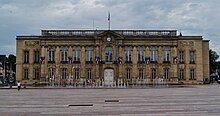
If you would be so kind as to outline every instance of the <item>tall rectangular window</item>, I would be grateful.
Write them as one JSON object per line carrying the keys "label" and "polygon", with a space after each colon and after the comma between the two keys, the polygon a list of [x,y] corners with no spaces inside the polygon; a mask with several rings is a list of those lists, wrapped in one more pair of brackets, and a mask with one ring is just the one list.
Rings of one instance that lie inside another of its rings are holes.
{"label": "tall rectangular window", "polygon": [[152,69],[151,74],[152,79],[156,79],[156,69]]}
{"label": "tall rectangular window", "polygon": [[55,62],[55,49],[50,48],[48,52],[48,62],[52,63]]}
{"label": "tall rectangular window", "polygon": [[139,69],[139,79],[144,79],[143,69]]}
{"label": "tall rectangular window", "polygon": [[144,63],[144,52],[145,52],[143,47],[139,48],[138,49],[138,63]]}
{"label": "tall rectangular window", "polygon": [[170,69],[166,68],[164,70],[164,77],[165,79],[169,79],[169,70]]}
{"label": "tall rectangular window", "polygon": [[190,64],[195,64],[195,55],[194,51],[190,51]]}
{"label": "tall rectangular window", "polygon": [[182,80],[184,80],[184,69],[180,69],[179,75],[179,79]]}
{"label": "tall rectangular window", "polygon": [[28,69],[24,69],[24,80],[28,80],[29,79],[28,74]]}
{"label": "tall rectangular window", "polygon": [[39,51],[37,50],[35,51],[34,52],[34,63],[39,63],[39,57],[40,59],[39,55]]}
{"label": "tall rectangular window", "polygon": [[105,61],[108,62],[112,62],[113,58],[113,48],[111,47],[106,47],[105,50]]}
{"label": "tall rectangular window", "polygon": [[67,79],[67,68],[62,68],[62,79]]}
{"label": "tall rectangular window", "polygon": [[54,74],[54,68],[49,68],[49,78],[52,78]]}
{"label": "tall rectangular window", "polygon": [[40,78],[40,74],[39,69],[34,69],[34,80],[39,80]]}
{"label": "tall rectangular window", "polygon": [[92,79],[92,73],[91,69],[87,69],[87,75],[88,79]]}
{"label": "tall rectangular window", "polygon": [[164,50],[164,62],[170,62],[170,48],[169,47],[165,47]]}
{"label": "tall rectangular window", "polygon": [[184,63],[184,51],[180,51],[179,54],[179,63],[182,64]]}
{"label": "tall rectangular window", "polygon": [[24,51],[24,63],[29,63],[29,51]]}
{"label": "tall rectangular window", "polygon": [[93,59],[92,60],[93,56],[93,48],[86,48],[86,61],[89,62],[87,61],[91,62]]}
{"label": "tall rectangular window", "polygon": [[74,61],[80,61],[80,48],[78,47],[74,49]]}
{"label": "tall rectangular window", "polygon": [[131,79],[131,69],[129,67],[127,70],[127,75],[126,73],[127,79]]}
{"label": "tall rectangular window", "polygon": [[157,60],[157,51],[155,47],[152,47],[151,50],[151,57],[150,58],[151,62],[156,62]]}
{"label": "tall rectangular window", "polygon": [[195,71],[196,70],[192,69],[190,71],[190,80],[195,80]]}
{"label": "tall rectangular window", "polygon": [[68,54],[68,49],[66,47],[62,47],[64,48],[61,48],[61,61],[67,62],[68,60],[68,56],[67,58]]}
{"label": "tall rectangular window", "polygon": [[75,68],[74,73],[74,75],[75,79],[79,79],[80,77],[80,75],[79,68]]}
{"label": "tall rectangular window", "polygon": [[126,62],[131,62],[132,60],[132,48],[130,47],[126,47],[125,50]]}

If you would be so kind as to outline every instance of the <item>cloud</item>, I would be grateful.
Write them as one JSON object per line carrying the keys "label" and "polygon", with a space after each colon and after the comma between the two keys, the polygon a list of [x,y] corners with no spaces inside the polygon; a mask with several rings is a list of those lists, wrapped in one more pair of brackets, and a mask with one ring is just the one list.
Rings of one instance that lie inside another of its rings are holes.
{"label": "cloud", "polygon": [[[198,35],[210,40],[210,48],[214,50],[219,54],[220,53],[218,37],[220,36],[219,29],[220,25],[219,23],[220,17],[219,13],[220,9],[218,5],[220,1],[216,0],[209,1],[203,0],[154,0],[61,0],[37,0],[33,1],[27,0],[6,0],[4,1],[0,1],[0,41],[1,39],[0,46],[15,46],[15,39],[17,35],[39,35],[41,29],[93,29],[93,19],[95,23],[95,28],[100,29],[107,29],[107,14],[109,10],[111,13],[111,28],[114,29],[176,29],[186,35]],[[15,54],[15,49],[4,49],[8,47],[0,47],[0,54],[7,54],[11,53]]]}

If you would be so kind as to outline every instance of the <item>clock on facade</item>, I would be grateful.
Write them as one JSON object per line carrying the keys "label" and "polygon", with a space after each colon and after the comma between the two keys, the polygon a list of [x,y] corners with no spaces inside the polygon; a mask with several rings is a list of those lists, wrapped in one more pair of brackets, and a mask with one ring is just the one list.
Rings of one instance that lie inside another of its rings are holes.
{"label": "clock on facade", "polygon": [[110,42],[111,40],[111,38],[109,37],[107,37],[107,41]]}

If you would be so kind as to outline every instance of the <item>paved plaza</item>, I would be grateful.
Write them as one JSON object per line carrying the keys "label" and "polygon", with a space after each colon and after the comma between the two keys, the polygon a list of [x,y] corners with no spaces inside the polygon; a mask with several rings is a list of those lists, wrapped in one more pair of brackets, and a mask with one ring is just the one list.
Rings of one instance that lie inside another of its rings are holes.
{"label": "paved plaza", "polygon": [[113,116],[111,115],[120,116],[186,116],[209,116],[220,116],[220,85],[216,84],[214,85],[204,85],[184,87],[164,88],[156,88],[134,89],[75,89],[21,89],[21,91],[17,91],[16,89],[0,89],[0,116],[89,116],[104,115]]}

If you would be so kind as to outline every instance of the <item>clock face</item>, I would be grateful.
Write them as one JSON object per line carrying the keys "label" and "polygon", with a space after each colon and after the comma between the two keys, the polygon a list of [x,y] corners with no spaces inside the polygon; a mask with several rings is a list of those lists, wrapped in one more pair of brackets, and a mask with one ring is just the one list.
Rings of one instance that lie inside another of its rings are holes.
{"label": "clock face", "polygon": [[109,41],[110,43],[111,39],[110,37],[109,37],[107,37],[107,41]]}

